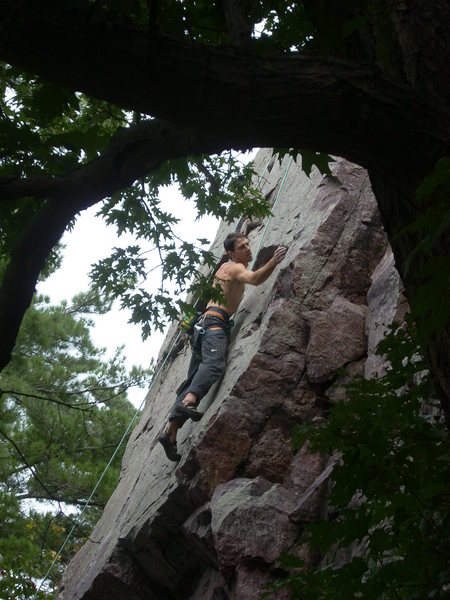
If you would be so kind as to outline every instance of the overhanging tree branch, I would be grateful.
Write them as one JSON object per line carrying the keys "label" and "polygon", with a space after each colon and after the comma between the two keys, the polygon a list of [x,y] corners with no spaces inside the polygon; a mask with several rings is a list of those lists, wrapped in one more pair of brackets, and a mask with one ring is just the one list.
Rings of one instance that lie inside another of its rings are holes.
{"label": "overhanging tree branch", "polygon": [[[129,185],[158,167],[165,161],[190,154],[215,153],[224,149],[224,142],[204,133],[159,120],[143,121],[130,128],[119,131],[101,157],[55,181],[53,187],[48,185],[48,196],[41,208],[24,228],[14,247],[0,290],[0,329],[2,333],[2,344],[0,348],[0,371],[8,363],[24,313],[30,304],[38,277],[50,252],[76,214]],[[17,188],[17,182],[10,182],[10,198]],[[31,182],[27,193],[32,191]],[[38,186],[37,193],[42,189]]]}
{"label": "overhanging tree branch", "polygon": [[62,5],[42,1],[38,3],[25,0],[18,6],[14,0],[4,0],[0,8],[0,22],[3,26],[0,41],[0,57],[73,90],[78,90],[124,107],[203,130],[226,141],[228,146],[304,147],[345,157],[366,167],[390,167],[413,160],[415,164],[429,163],[446,152],[450,135],[450,120],[446,107],[431,106],[427,99],[409,87],[386,77],[375,67],[337,58],[303,54],[261,56],[249,49],[207,45],[176,39],[160,32],[150,38],[147,30],[108,22],[91,22],[89,13],[72,9],[69,14]]}
{"label": "overhanging tree branch", "polygon": [[48,198],[55,193],[58,188],[59,184],[58,178],[44,177],[34,177],[24,178],[16,177],[0,178],[0,202],[5,202],[25,197],[33,197],[35,200]]}

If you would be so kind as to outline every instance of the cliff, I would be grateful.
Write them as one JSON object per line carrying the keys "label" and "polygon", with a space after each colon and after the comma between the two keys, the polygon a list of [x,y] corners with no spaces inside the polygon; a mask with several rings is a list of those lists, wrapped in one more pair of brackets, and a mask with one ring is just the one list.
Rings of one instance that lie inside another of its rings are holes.
{"label": "cliff", "polygon": [[[270,152],[261,150],[256,161],[263,193],[274,202],[286,176],[256,262],[263,263],[280,242],[290,248],[285,259],[265,285],[248,288],[235,318],[225,376],[202,401],[199,409],[206,413],[199,423],[188,422],[179,434],[180,464],[170,463],[156,440],[174,401],[174,391],[185,376],[190,356],[187,345],[175,348],[147,398],[143,414],[127,445],[119,483],[89,541],[77,554],[66,571],[58,596],[59,600],[172,599],[211,600],[257,600],[266,584],[281,575],[277,559],[283,551],[301,552],[313,566],[315,558],[295,546],[301,538],[304,524],[326,513],[326,492],[333,461],[292,448],[293,425],[324,419],[328,405],[343,398],[341,368],[371,377],[384,368],[382,361],[373,352],[387,325],[403,316],[406,304],[365,170],[341,159],[334,163],[331,177],[313,171],[309,179],[294,162],[286,173],[289,158],[274,160],[264,172]],[[241,226],[255,251],[263,235],[264,226],[245,223]],[[221,255],[221,243],[229,229],[222,224],[213,247]],[[161,351],[160,364],[176,334],[174,324]]]}

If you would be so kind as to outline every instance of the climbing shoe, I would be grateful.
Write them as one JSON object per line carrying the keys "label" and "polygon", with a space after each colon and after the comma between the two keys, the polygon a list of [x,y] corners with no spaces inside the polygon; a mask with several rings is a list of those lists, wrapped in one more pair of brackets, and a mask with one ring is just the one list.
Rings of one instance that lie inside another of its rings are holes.
{"label": "climbing shoe", "polygon": [[180,415],[181,416],[189,418],[193,420],[194,421],[198,421],[203,417],[203,413],[196,410],[196,408],[192,406],[186,406],[182,404],[180,404],[176,409],[176,413]]}
{"label": "climbing shoe", "polygon": [[158,439],[159,443],[163,446],[165,453],[168,459],[175,462],[179,462],[182,456],[177,453],[177,447],[176,442],[171,442],[168,432],[164,432]]}

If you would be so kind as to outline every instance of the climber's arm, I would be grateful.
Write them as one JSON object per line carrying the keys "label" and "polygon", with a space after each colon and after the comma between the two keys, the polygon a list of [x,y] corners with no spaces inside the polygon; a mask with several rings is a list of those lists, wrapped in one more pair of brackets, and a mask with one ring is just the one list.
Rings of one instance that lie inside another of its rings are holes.
{"label": "climber's arm", "polygon": [[255,285],[256,286],[261,284],[267,280],[277,266],[282,260],[287,252],[287,248],[280,246],[276,250],[272,258],[263,266],[255,271],[251,271],[245,267],[242,263],[236,263],[230,268],[229,273],[232,279],[245,284]]}

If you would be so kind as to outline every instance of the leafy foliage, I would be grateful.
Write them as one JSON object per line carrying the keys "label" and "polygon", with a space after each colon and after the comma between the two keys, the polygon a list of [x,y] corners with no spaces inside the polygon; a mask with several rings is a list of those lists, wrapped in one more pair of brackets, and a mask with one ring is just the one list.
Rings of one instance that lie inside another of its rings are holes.
{"label": "leafy foliage", "polygon": [[307,571],[300,560],[293,557],[285,560],[285,567],[293,568],[293,573],[278,585],[290,584],[293,598],[346,600],[350,598],[398,599],[445,598],[450,586],[449,551],[450,522],[449,517],[450,497],[447,483],[450,469],[450,450],[448,432],[441,420],[431,381],[425,364],[418,350],[418,335],[412,327],[403,327],[388,335],[379,346],[378,352],[389,360],[390,367],[384,377],[370,380],[356,379],[347,387],[347,400],[331,409],[328,423],[318,428],[307,427],[297,431],[296,445],[301,446],[309,437],[310,451],[328,454],[339,452],[340,460],[332,475],[328,520],[309,526],[305,538],[312,549],[318,550],[322,559],[318,569]]}
{"label": "leafy foliage", "polygon": [[[149,3],[142,0],[133,1],[131,8],[126,0],[110,2],[101,4],[94,1],[90,2],[85,0],[83,10],[89,10],[99,21],[114,21],[118,19],[128,20],[136,25],[147,26],[152,31],[161,30],[177,38],[213,45],[230,43],[230,34],[222,2],[203,0],[168,0],[162,3]],[[267,48],[278,51],[286,51],[299,48],[312,38],[314,27],[305,10],[302,3],[284,2],[277,0],[264,0],[256,1],[244,0],[240,7],[256,42],[255,47],[264,52]],[[83,4],[77,2],[77,9],[81,8]]]}
{"label": "leafy foliage", "polygon": [[[38,298],[26,315],[12,360],[0,377],[0,497],[0,594],[2,598],[31,597],[37,579],[43,575],[72,526],[79,507],[84,506],[136,410],[126,399],[126,390],[133,385],[143,385],[152,371],[134,367],[129,374],[124,370],[121,349],[110,361],[103,360],[104,351],[95,347],[90,339],[88,326],[90,315],[101,311],[99,298],[88,294],[78,294],[71,306],[64,302],[58,306],[51,306],[45,297]],[[65,548],[52,575],[51,588],[57,581],[60,571],[88,534],[117,483],[123,449],[118,454],[84,513],[83,522],[76,526],[73,537]]]}
{"label": "leafy foliage", "polygon": [[417,189],[416,202],[421,210],[418,218],[399,233],[399,237],[412,233],[416,236],[417,242],[408,259],[403,266],[403,272],[406,277],[414,269],[414,276],[421,279],[421,284],[417,289],[411,303],[413,313],[418,320],[422,344],[426,343],[431,336],[440,336],[450,316],[450,307],[448,302],[443,302],[442,298],[448,298],[450,293],[450,257],[443,250],[441,244],[448,236],[450,221],[450,208],[448,200],[450,192],[450,157],[444,157],[438,160],[432,173],[428,175]]}
{"label": "leafy foliage", "polygon": [[[116,226],[119,235],[129,233],[135,234],[141,242],[125,248],[115,248],[112,256],[92,266],[91,277],[97,287],[109,297],[120,297],[121,307],[131,309],[131,321],[142,325],[143,338],[148,337],[153,328],[163,329],[167,319],[176,319],[187,308],[181,294],[192,293],[197,298],[217,298],[217,291],[212,287],[210,278],[205,273],[205,267],[214,268],[216,258],[203,247],[209,240],[199,239],[197,244],[186,242],[176,235],[174,228],[179,219],[161,209],[159,190],[162,185],[177,184],[184,197],[194,200],[197,211],[197,218],[205,214],[215,215],[231,223],[243,214],[249,217],[258,218],[269,214],[268,206],[258,189],[252,186],[253,168],[243,163],[232,152],[227,155],[195,158],[169,162],[143,181],[136,182],[132,187],[108,200],[103,204],[100,213],[108,224]],[[156,292],[148,291],[147,277],[154,272],[159,272],[160,283]]]}
{"label": "leafy foliage", "polygon": [[[123,111],[104,102],[86,97],[27,74],[9,65],[0,64],[0,145],[3,151],[0,157],[0,177],[13,179],[37,176],[58,177],[96,158],[110,140],[116,130],[128,122]],[[43,203],[28,196],[17,200],[0,202],[0,251],[3,256],[9,256],[14,245],[25,226],[41,207]],[[60,247],[55,249],[51,260],[58,261]]]}

